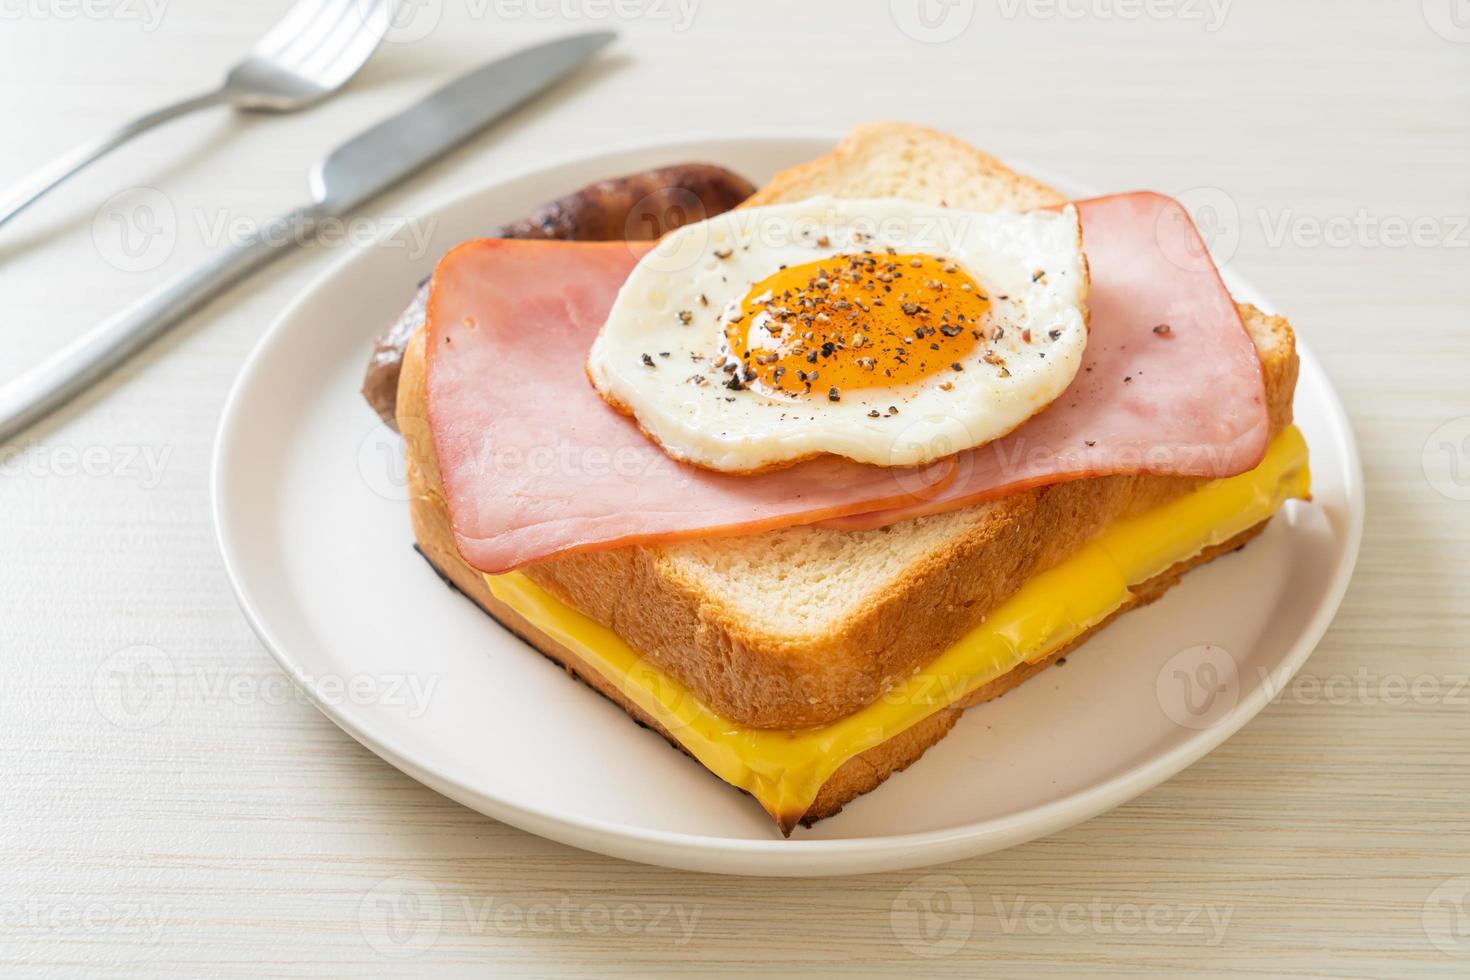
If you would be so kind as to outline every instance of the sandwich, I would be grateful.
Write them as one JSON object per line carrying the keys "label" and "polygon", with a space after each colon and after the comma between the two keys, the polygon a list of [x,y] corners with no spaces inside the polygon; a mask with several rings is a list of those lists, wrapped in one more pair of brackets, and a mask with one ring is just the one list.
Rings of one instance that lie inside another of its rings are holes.
{"label": "sandwich", "polygon": [[916,761],[970,708],[1000,696],[1075,650],[1116,617],[1158,599],[1192,569],[1247,544],[1288,500],[1309,497],[1307,448],[1291,417],[1298,362],[1288,322],[1230,298],[1184,209],[1167,197],[1143,192],[1075,202],[955,139],[919,127],[887,122],[859,127],[829,155],[780,174],[752,194],[702,195],[642,241],[492,238],[465,243],[444,256],[418,309],[390,348],[396,425],[403,436],[416,547],[440,575],[500,623],[763,808],[783,834],[831,815]]}

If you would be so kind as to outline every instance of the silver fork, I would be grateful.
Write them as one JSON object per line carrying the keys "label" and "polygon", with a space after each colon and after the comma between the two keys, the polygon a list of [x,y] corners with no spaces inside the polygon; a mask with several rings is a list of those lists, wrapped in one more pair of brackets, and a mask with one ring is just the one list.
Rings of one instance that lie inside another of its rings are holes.
{"label": "silver fork", "polygon": [[256,43],[245,59],[229,70],[221,87],[145,114],[99,140],[84,144],[22,181],[0,206],[0,227],[83,167],[147,130],[199,109],[226,103],[241,111],[282,113],[295,111],[316,103],[345,85],[369,59],[391,26],[398,0],[300,0]]}

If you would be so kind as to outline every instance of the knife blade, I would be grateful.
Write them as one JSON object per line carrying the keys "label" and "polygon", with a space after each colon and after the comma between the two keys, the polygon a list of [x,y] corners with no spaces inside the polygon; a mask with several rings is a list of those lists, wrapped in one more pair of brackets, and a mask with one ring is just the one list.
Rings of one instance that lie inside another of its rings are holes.
{"label": "knife blade", "polygon": [[613,31],[598,31],[567,37],[528,48],[464,74],[406,110],[374,126],[336,148],[313,168],[310,180],[315,200],[334,209],[349,210],[382,192],[575,71],[615,39]]}
{"label": "knife blade", "polygon": [[[613,32],[601,31],[572,36],[532,47],[485,65],[445,85],[410,108],[369,129],[335,149],[313,168],[309,181],[313,203],[263,225],[254,235],[143,297],[133,305],[98,324],[40,364],[0,388],[0,443],[50,414],[226,288],[283,253],[287,246],[309,239],[314,225],[324,218],[337,217],[388,189],[581,67],[617,36]],[[301,234],[282,234],[283,230],[299,230]]]}

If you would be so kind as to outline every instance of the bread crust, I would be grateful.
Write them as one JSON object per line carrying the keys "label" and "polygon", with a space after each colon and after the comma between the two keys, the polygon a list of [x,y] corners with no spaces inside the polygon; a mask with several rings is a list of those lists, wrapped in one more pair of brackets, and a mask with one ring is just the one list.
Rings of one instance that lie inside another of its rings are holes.
{"label": "bread crust", "polygon": [[[994,157],[946,133],[905,122],[881,121],[856,126],[831,153],[777,174],[766,185],[744,201],[738,208],[756,207],[826,194],[843,195],[844,180],[853,179],[869,184],[875,172],[897,170],[909,173],[925,169],[921,157],[946,156],[958,174],[948,174],[924,189],[932,191],[925,203],[965,208],[970,202],[952,199],[964,193],[963,183],[983,184],[985,205],[974,210],[1021,210],[1065,204],[1066,198],[1055,190],[1013,170]],[[897,187],[871,190],[862,196],[901,196],[918,199],[913,187],[904,186],[900,195]]]}

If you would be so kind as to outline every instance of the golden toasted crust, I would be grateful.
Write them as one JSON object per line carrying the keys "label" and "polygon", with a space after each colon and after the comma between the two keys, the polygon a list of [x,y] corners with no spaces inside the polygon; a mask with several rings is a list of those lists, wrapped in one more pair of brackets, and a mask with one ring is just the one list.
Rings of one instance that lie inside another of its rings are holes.
{"label": "golden toasted crust", "polygon": [[857,125],[830,154],[781,172],[738,207],[747,208],[820,196],[898,197],[944,206],[982,210],[1022,210],[1065,203],[1065,197],[1041,183],[1012,170],[995,158],[948,134],[908,123],[889,121]]}

